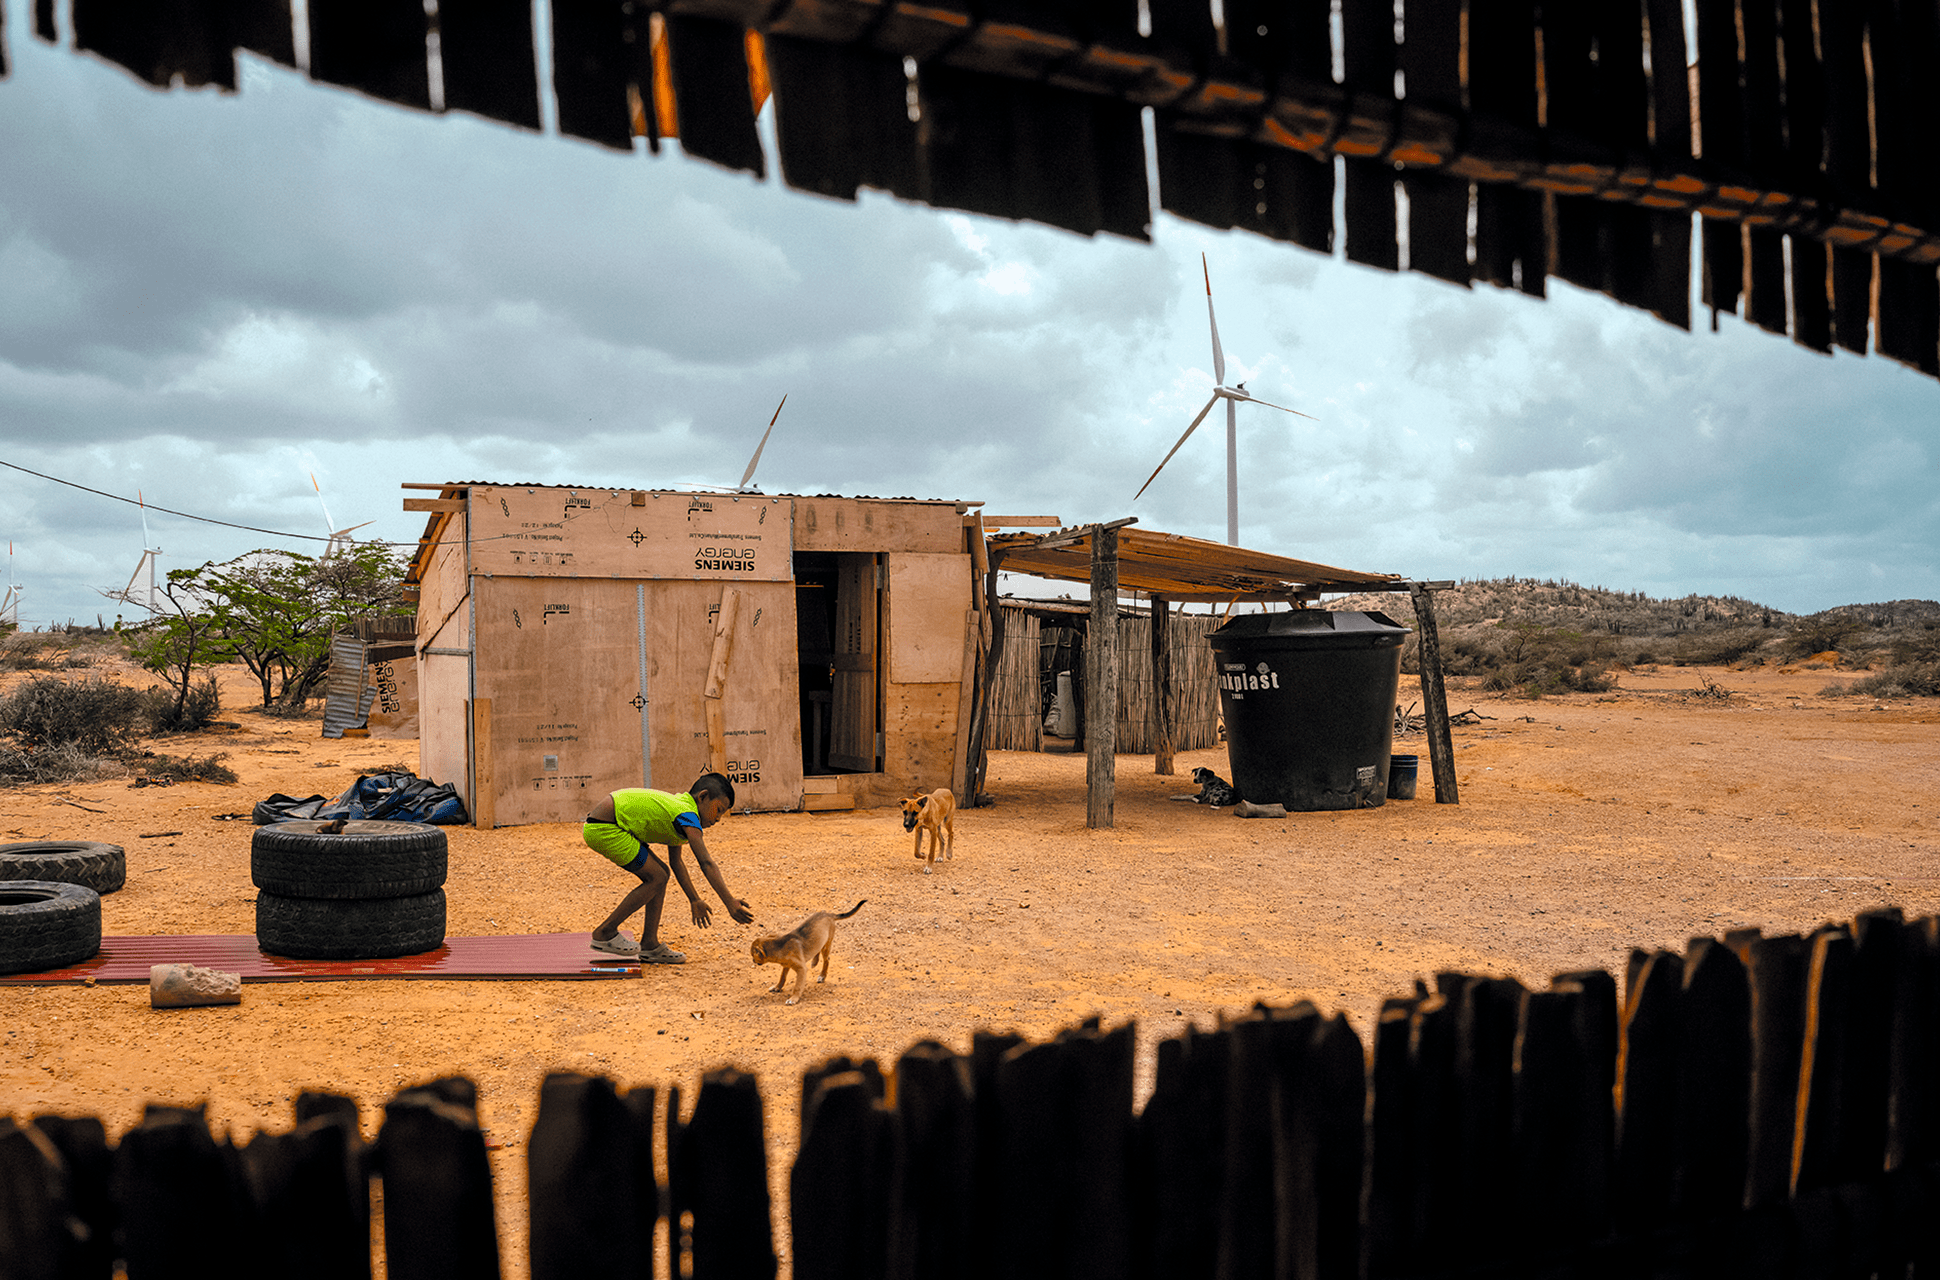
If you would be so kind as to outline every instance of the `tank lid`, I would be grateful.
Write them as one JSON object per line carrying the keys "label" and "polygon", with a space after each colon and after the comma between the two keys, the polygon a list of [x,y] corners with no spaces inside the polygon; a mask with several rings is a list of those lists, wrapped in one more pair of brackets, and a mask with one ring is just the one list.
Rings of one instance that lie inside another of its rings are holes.
{"label": "tank lid", "polygon": [[1378,611],[1335,611],[1319,609],[1302,609],[1290,611],[1241,615],[1233,618],[1209,635],[1224,637],[1245,637],[1307,635],[1326,633],[1408,633],[1409,629]]}

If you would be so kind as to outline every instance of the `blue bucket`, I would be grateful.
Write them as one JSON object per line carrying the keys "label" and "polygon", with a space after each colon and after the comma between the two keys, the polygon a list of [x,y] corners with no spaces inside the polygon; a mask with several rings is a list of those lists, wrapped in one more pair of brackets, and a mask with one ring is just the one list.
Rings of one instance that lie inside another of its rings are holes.
{"label": "blue bucket", "polygon": [[1387,784],[1387,798],[1410,801],[1416,797],[1418,773],[1418,755],[1391,755]]}

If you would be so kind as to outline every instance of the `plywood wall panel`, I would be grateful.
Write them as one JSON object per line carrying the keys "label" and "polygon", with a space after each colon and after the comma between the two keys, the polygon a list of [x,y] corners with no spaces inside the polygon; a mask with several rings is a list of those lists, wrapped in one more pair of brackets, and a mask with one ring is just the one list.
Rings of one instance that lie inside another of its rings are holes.
{"label": "plywood wall panel", "polygon": [[971,558],[968,554],[920,554],[894,553],[887,555],[889,624],[886,631],[889,662],[887,678],[897,684],[925,684],[960,680],[965,640],[963,614],[975,605]]}
{"label": "plywood wall panel", "polygon": [[369,709],[367,723],[371,738],[410,740],[419,738],[418,660],[407,657],[402,659],[371,662],[368,676],[375,689],[375,696]]}
{"label": "plywood wall panel", "polygon": [[[577,821],[602,796],[616,788],[641,785],[638,583],[610,579],[496,578],[478,583],[479,696],[493,703],[495,815],[499,824]],[[722,701],[729,764],[740,808],[794,809],[801,796],[801,753],[796,685],[794,595],[791,583],[661,582],[645,583],[648,686],[646,703],[655,788],[681,792],[708,767],[707,724],[702,695],[714,649],[713,613],[725,588],[743,593]]]}
{"label": "plywood wall panel", "polygon": [[500,825],[576,820],[613,788],[640,785],[637,624],[634,585],[605,579],[496,578],[475,581],[478,646],[477,698],[491,700],[493,814]]}
{"label": "plywood wall panel", "polygon": [[473,571],[497,576],[754,581],[792,580],[791,500],[760,495],[643,493],[625,491],[535,487],[471,487],[471,563]]}
{"label": "plywood wall panel", "polygon": [[795,497],[794,544],[796,550],[824,552],[868,552],[899,551],[940,554],[961,552],[965,544],[961,517],[953,504],[898,502],[868,499]]}
{"label": "plywood wall panel", "polygon": [[947,683],[901,684],[892,686],[885,704],[885,752],[884,773],[898,796],[953,786],[958,714],[961,684],[954,679]]}
{"label": "plywood wall panel", "polygon": [[[795,595],[792,582],[732,584],[741,594],[721,704],[730,778],[736,788],[736,809],[794,810],[803,792]],[[710,766],[704,693],[714,652],[715,616],[727,584],[715,582],[655,582],[647,586],[652,739],[656,787],[681,791]]]}
{"label": "plywood wall panel", "polygon": [[419,709],[419,776],[455,787],[469,810],[472,804],[468,734],[465,709],[469,695],[469,660],[463,656],[421,655],[418,661]]}
{"label": "plywood wall panel", "polygon": [[[462,609],[468,588],[464,567],[461,520],[446,524],[446,538],[434,551],[421,584],[417,613],[419,631],[417,641],[420,649],[433,645],[445,648],[469,648],[469,634],[464,630],[465,616]],[[461,623],[457,631],[451,630],[454,621]]]}

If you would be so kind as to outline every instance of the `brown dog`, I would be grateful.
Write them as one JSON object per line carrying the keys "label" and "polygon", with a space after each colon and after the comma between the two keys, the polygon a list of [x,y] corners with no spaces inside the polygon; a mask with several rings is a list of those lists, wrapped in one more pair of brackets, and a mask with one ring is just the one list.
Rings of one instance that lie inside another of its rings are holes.
{"label": "brown dog", "polygon": [[[947,788],[940,788],[925,795],[913,796],[902,801],[903,823],[906,831],[915,831],[914,857],[923,858],[924,832],[928,832],[931,839],[928,859],[923,872],[930,875],[940,846],[946,859],[953,859],[954,834],[953,820],[956,803],[952,792]],[[945,833],[949,839],[944,844]]]}
{"label": "brown dog", "polygon": [[825,912],[816,912],[793,930],[783,935],[753,941],[751,951],[755,968],[770,962],[781,966],[782,971],[771,992],[783,991],[791,971],[797,975],[796,991],[785,1003],[792,1006],[797,1003],[805,988],[808,968],[819,959],[821,970],[817,983],[826,982],[835,921],[854,915],[867,900],[863,899],[846,912],[835,915]]}

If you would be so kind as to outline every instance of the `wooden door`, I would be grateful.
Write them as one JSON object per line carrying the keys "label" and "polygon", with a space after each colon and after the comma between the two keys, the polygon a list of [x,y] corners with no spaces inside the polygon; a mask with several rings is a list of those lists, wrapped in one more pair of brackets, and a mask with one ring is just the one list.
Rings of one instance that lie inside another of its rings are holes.
{"label": "wooden door", "polygon": [[873,772],[878,769],[879,667],[880,598],[878,560],[876,555],[855,553],[839,556],[836,600],[829,764],[834,768],[854,772]]}

